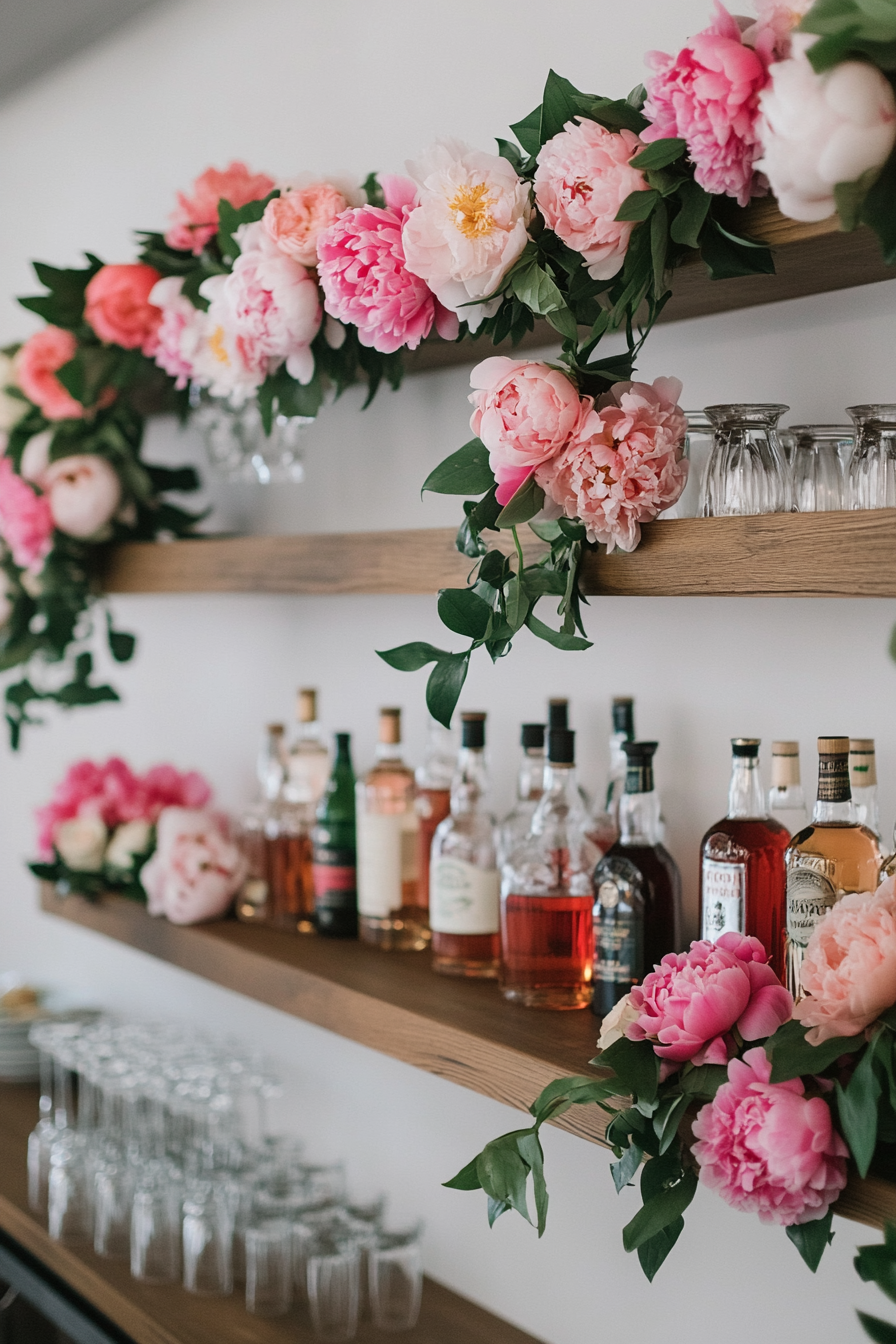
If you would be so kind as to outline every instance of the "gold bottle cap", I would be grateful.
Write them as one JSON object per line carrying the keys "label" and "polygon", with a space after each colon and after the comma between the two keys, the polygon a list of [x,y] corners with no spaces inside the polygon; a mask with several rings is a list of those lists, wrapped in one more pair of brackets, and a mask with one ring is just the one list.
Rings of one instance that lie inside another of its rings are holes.
{"label": "gold bottle cap", "polygon": [[772,756],[791,757],[799,757],[799,741],[786,740],[788,741],[773,741],[772,746]]}
{"label": "gold bottle cap", "polygon": [[272,736],[283,736],[285,732],[285,726],[281,723],[272,723],[267,725],[267,733]]}
{"label": "gold bottle cap", "polygon": [[819,755],[848,755],[850,743],[848,737],[819,737],[817,741],[817,749]]}
{"label": "gold bottle cap", "polygon": [[774,741],[772,747],[771,784],[773,788],[784,788],[801,784],[800,774],[799,745],[798,741]]}
{"label": "gold bottle cap", "polygon": [[877,786],[875,748],[873,739],[850,739],[849,746],[849,760],[850,784],[853,789]]}
{"label": "gold bottle cap", "polygon": [[849,750],[850,754],[856,753],[863,754],[875,754],[875,743],[874,739],[849,739]]}
{"label": "gold bottle cap", "polygon": [[313,688],[300,688],[297,694],[297,703],[296,718],[299,723],[313,723],[317,721],[317,690]]}
{"label": "gold bottle cap", "polygon": [[382,708],[380,712],[379,727],[379,740],[381,744],[390,745],[397,745],[401,743],[401,708]]}

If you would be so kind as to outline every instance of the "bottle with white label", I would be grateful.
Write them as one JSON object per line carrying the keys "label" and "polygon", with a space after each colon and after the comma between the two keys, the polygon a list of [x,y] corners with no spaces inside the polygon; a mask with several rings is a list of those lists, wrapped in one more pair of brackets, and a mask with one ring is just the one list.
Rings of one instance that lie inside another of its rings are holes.
{"label": "bottle with white label", "polygon": [[768,952],[772,968],[782,977],[784,962],[785,882],[784,854],[790,839],[788,829],[768,814],[759,768],[759,739],[732,739],[732,769],[727,816],[710,828],[702,841],[700,861],[701,937],[711,942],[730,930],[758,938]]}
{"label": "bottle with white label", "polygon": [[849,739],[849,768],[852,799],[855,805],[858,821],[874,833],[880,842],[881,836],[876,769],[875,744],[873,739]]}
{"label": "bottle with white label", "polygon": [[771,785],[768,795],[768,815],[779,821],[793,837],[808,824],[808,814],[801,777],[798,741],[789,740],[772,742]]}
{"label": "bottle with white label", "polygon": [[375,767],[356,785],[357,885],[360,940],[388,950],[422,950],[430,944],[430,931],[427,912],[419,903],[418,882],[418,817],[415,807],[415,775],[401,758],[401,710],[384,708],[380,713],[379,743]]}
{"label": "bottle with white label", "polygon": [[482,713],[463,713],[462,719],[462,743],[452,784],[450,814],[436,829],[431,850],[429,911],[432,933],[433,969],[439,973],[472,978],[496,978],[500,967],[500,884],[496,855],[494,819],[487,809],[488,780],[484,757],[486,716]]}

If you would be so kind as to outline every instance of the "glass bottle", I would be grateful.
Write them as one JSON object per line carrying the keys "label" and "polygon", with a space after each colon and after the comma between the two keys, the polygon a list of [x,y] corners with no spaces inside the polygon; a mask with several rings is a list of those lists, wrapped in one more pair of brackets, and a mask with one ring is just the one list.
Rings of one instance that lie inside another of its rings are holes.
{"label": "glass bottle", "polygon": [[308,821],[312,824],[317,806],[327,786],[330,775],[330,757],[318,718],[317,705],[317,691],[312,688],[301,688],[297,694],[296,718],[298,725],[297,734],[289,749],[286,760],[286,784],[291,801],[308,809]]}
{"label": "glass bottle", "polygon": [[727,815],[708,830],[701,844],[700,871],[701,912],[701,938],[714,942],[723,933],[734,931],[759,938],[770,957],[771,966],[780,977],[783,969],[785,898],[784,856],[791,833],[778,821],[769,816],[759,769],[759,739],[732,738],[732,767]]}
{"label": "glass bottle", "polygon": [[485,713],[462,713],[462,744],[451,789],[450,815],[437,828],[432,845],[429,904],[434,970],[441,973],[472,978],[496,978],[500,964],[500,881],[496,857],[494,819],[487,810],[488,779],[485,758]]}
{"label": "glass bottle", "polygon": [[545,768],[545,724],[528,723],[521,725],[520,741],[522,752],[517,780],[517,799],[514,807],[501,825],[498,836],[498,855],[500,864],[511,854],[516,845],[526,838],[529,832],[536,807],[543,793]]}
{"label": "glass bottle", "polygon": [[880,842],[881,837],[874,739],[849,739],[849,768],[851,793],[859,823],[872,831]]}
{"label": "glass bottle", "polygon": [[[555,729],[568,730],[570,726],[569,717],[569,701],[565,698],[553,698],[548,701],[548,733]],[[581,803],[587,813],[590,809],[590,799],[584,787],[579,783],[577,789]]]}
{"label": "glass bottle", "polygon": [[706,471],[702,494],[702,516],[753,515],[788,511],[791,506],[789,475],[778,440],[776,430],[778,419],[789,407],[777,404],[739,404],[706,407],[706,413],[714,427],[714,441]]}
{"label": "glass bottle", "polygon": [[335,758],[328,785],[317,807],[317,823],[312,833],[315,918],[318,931],[322,936],[356,938],[358,929],[356,854],[355,777],[352,765],[349,733],[336,733],[335,738]]}
{"label": "glass bottle", "polygon": [[872,404],[846,408],[856,427],[855,445],[849,465],[847,479],[846,506],[851,509],[882,509],[896,506],[896,404]]}
{"label": "glass bottle", "polygon": [[792,835],[804,828],[809,820],[801,778],[798,741],[786,740],[772,742],[771,785],[768,796],[768,813]]}
{"label": "glass bottle", "polygon": [[842,458],[844,453],[850,451],[854,440],[854,433],[850,427],[833,425],[800,425],[791,427],[795,445],[792,470],[794,512],[841,511],[845,506],[845,497]]}
{"label": "glass bottle", "polygon": [[609,739],[609,749],[610,761],[606,790],[605,807],[618,829],[620,801],[625,792],[628,765],[625,750],[625,743],[635,740],[634,715],[634,700],[630,697],[614,697],[612,704],[612,722],[613,730]]}
{"label": "glass bottle", "polygon": [[437,826],[448,816],[450,809],[451,783],[456,766],[457,756],[454,733],[431,718],[423,760],[416,772],[416,809],[419,820],[418,843],[418,882],[417,905],[428,910],[430,890],[429,870],[432,842]]}
{"label": "glass bottle", "polygon": [[848,763],[849,738],[818,738],[819,765],[818,795],[811,823],[793,838],[785,856],[787,872],[786,897],[786,984],[796,998],[801,994],[800,973],[804,952],[815,925],[842,896],[854,892],[874,892],[879,882],[881,859],[877,838],[868,828],[859,824],[851,795]]}
{"label": "glass bottle", "polygon": [[268,837],[275,827],[276,810],[284,775],[282,752],[284,729],[283,724],[269,724],[257,757],[256,770],[258,789],[256,800],[239,820],[236,839],[248,865],[247,876],[237,896],[235,907],[237,918],[244,922],[265,923],[270,913],[270,877],[268,857]]}
{"label": "glass bottle", "polygon": [[574,734],[570,729],[556,728],[549,731],[545,791],[535,811],[529,836],[517,847],[503,866],[501,904],[502,993],[508,1000],[530,1007],[562,1010],[588,1007],[591,997],[593,950],[592,914],[594,899],[592,876],[599,852],[586,835],[588,816],[581,802],[575,774]]}
{"label": "glass bottle", "polygon": [[427,911],[418,904],[418,817],[415,807],[415,776],[401,757],[401,709],[384,709],[380,711],[379,742],[374,768],[356,787],[359,933],[361,940],[388,950],[422,950],[431,942]]}

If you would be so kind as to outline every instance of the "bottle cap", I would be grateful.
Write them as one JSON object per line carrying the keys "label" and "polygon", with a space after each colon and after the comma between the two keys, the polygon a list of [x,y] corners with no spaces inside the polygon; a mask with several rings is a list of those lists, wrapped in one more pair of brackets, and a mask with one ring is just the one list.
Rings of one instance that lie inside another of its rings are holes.
{"label": "bottle cap", "polygon": [[732,753],[734,757],[739,758],[757,759],[759,754],[759,750],[761,739],[739,738],[731,739]]}
{"label": "bottle cap", "polygon": [[612,703],[612,720],[614,733],[623,735],[629,740],[634,739],[634,700],[630,697],[614,697]]}
{"label": "bottle cap", "polygon": [[272,723],[267,725],[267,733],[272,736],[283,736],[285,732],[285,726],[281,723]]}
{"label": "bottle cap", "polygon": [[474,749],[482,749],[485,745],[485,728],[486,714],[482,712],[465,712],[461,714],[462,734],[461,744],[463,748]]}
{"label": "bottle cap", "polygon": [[548,760],[550,764],[571,765],[575,764],[575,732],[565,727],[551,727],[548,736]]}
{"label": "bottle cap", "polygon": [[401,743],[401,708],[382,708],[380,712],[379,727],[379,740],[382,745],[397,745]]}
{"label": "bottle cap", "polygon": [[850,743],[848,738],[844,737],[819,737],[817,741],[817,746],[818,754],[823,756],[828,755],[848,755]]}
{"label": "bottle cap", "polygon": [[795,741],[773,741],[772,746],[771,777],[771,787],[781,789],[799,785],[801,781],[799,755],[799,743]]}
{"label": "bottle cap", "polygon": [[548,717],[548,726],[550,730],[557,729],[568,729],[569,721],[568,700],[561,698],[549,700],[548,705],[549,712]]}
{"label": "bottle cap", "polygon": [[850,782],[853,789],[877,786],[875,748],[873,739],[850,739],[849,746],[849,760]]}
{"label": "bottle cap", "polygon": [[525,749],[544,750],[545,736],[546,729],[544,724],[536,723],[526,723],[521,725],[521,746]]}
{"label": "bottle cap", "polygon": [[297,694],[297,703],[296,718],[300,724],[317,722],[317,690],[312,688],[300,688]]}
{"label": "bottle cap", "polygon": [[625,741],[622,746],[627,758],[625,789],[626,794],[650,793],[654,790],[653,767],[653,758],[658,746],[657,741]]}

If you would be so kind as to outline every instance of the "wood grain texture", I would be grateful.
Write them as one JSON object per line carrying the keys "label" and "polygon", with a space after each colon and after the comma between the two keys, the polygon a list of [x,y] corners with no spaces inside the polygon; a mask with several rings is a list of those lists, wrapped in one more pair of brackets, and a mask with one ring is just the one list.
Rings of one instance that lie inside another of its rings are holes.
{"label": "wood grain texture", "polygon": [[[291,1344],[313,1344],[315,1338],[304,1310],[294,1307],[288,1315],[274,1320],[259,1319],[245,1312],[240,1290],[231,1298],[196,1297],[175,1286],[144,1285],[131,1277],[126,1263],[99,1258],[90,1249],[62,1246],[52,1240],[27,1207],[26,1142],[37,1116],[37,1089],[31,1085],[0,1085],[0,1227],[139,1344]],[[425,1280],[421,1318],[416,1328],[401,1335],[410,1344],[538,1344],[538,1340],[429,1279]],[[363,1322],[356,1337],[361,1344],[382,1344],[383,1334]]]}

